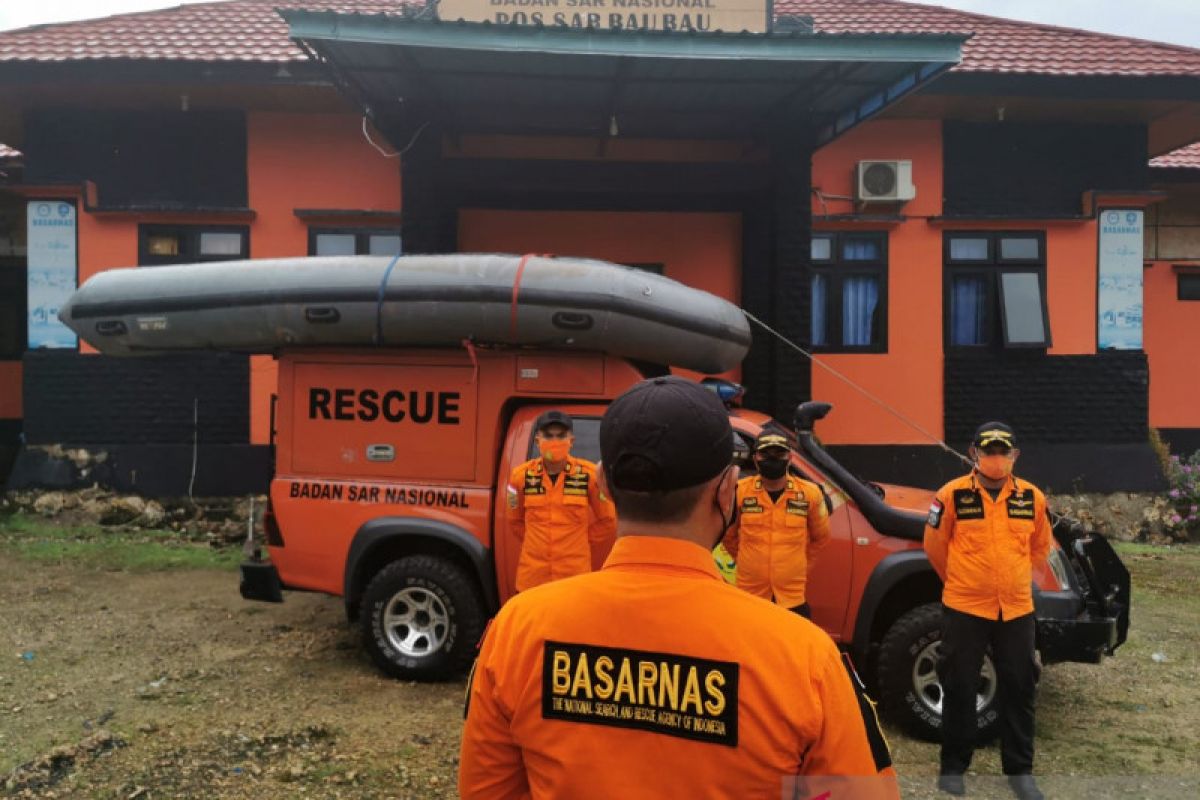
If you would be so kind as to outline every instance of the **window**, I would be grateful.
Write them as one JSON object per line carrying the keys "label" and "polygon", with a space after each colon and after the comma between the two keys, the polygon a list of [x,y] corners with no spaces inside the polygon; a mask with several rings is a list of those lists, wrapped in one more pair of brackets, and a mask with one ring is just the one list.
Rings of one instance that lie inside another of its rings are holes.
{"label": "window", "polygon": [[885,233],[813,233],[811,254],[813,271],[812,290],[811,342],[814,348],[826,352],[885,352],[887,323],[886,308],[887,262],[887,238]]}
{"label": "window", "polygon": [[1200,272],[1194,273],[1181,273],[1177,275],[1177,299],[1181,301],[1200,301]]}
{"label": "window", "polygon": [[144,225],[139,225],[139,266],[150,266],[245,259],[249,257],[249,231],[247,226]]}
{"label": "window", "polygon": [[401,234],[397,229],[377,228],[309,228],[309,255],[324,256],[346,256],[359,255],[392,256],[400,254],[402,250]]}
{"label": "window", "polygon": [[1005,232],[964,233],[954,232],[945,234],[944,254],[946,265],[945,302],[946,310],[946,343],[948,348],[1045,348],[1051,345],[1045,286],[1045,238],[1042,232]]}

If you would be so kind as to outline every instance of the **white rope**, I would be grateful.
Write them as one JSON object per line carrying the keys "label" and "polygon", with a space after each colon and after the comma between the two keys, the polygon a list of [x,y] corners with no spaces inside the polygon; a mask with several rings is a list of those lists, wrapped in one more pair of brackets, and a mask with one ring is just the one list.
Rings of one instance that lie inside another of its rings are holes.
{"label": "white rope", "polygon": [[892,406],[842,373],[824,362],[749,312],[742,309],[746,317],[785,344],[803,355],[812,363],[824,369],[856,390],[883,408],[905,424],[938,445],[943,450],[955,456],[967,465],[975,465],[968,457],[949,446],[946,442],[933,434]]}

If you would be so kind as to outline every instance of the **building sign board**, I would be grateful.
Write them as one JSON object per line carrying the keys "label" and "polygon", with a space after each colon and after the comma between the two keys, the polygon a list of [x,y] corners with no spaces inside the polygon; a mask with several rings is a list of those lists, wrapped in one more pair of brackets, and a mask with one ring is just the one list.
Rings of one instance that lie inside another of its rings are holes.
{"label": "building sign board", "polygon": [[584,28],[634,31],[764,33],[769,30],[771,0],[437,0],[438,18],[444,21],[490,22],[494,24],[562,28]]}
{"label": "building sign board", "polygon": [[1106,209],[1100,212],[1098,296],[1098,349],[1139,350],[1143,348],[1143,277],[1144,211]]}
{"label": "building sign board", "polygon": [[77,337],[58,318],[58,312],[75,290],[77,270],[76,207],[72,202],[36,200],[29,202],[27,208],[27,272],[28,348],[76,348]]}

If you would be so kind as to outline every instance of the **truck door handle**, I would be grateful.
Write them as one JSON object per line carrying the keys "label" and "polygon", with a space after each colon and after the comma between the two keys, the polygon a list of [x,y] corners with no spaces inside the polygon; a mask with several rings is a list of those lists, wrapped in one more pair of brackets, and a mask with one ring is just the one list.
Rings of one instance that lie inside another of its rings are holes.
{"label": "truck door handle", "polygon": [[373,462],[390,462],[395,460],[395,450],[393,446],[389,444],[372,444],[367,446],[366,451],[367,460]]}

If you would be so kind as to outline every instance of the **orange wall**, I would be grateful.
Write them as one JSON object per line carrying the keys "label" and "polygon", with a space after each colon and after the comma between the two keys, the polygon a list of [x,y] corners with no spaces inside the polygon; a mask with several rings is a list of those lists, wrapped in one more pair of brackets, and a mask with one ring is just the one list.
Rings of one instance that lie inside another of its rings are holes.
{"label": "orange wall", "polygon": [[[250,112],[247,116],[248,206],[256,213],[252,219],[227,215],[150,214],[141,215],[91,214],[79,209],[79,283],[104,270],[137,266],[137,225],[147,223],[211,225],[248,225],[250,232],[250,256],[256,258],[307,255],[308,226],[365,226],[381,224],[367,217],[304,220],[295,215],[296,208],[399,211],[400,205],[399,160],[382,157],[362,136],[360,117],[346,114],[303,114]],[[276,368],[271,356],[251,357],[251,442],[266,443],[269,436],[270,398],[276,387]],[[83,352],[94,352],[88,345],[81,345]]]}
{"label": "orange wall", "polygon": [[22,406],[22,361],[0,361],[0,419],[18,419],[23,417]]}
{"label": "orange wall", "polygon": [[554,212],[473,210],[467,209],[459,213],[459,250],[466,252],[548,253],[592,257],[622,263],[663,263],[665,276],[739,303],[742,241],[740,215],[729,213]]}
{"label": "orange wall", "polygon": [[[886,402],[930,435],[943,437],[943,236],[947,230],[1045,230],[1047,243],[1047,298],[1053,342],[1050,354],[1093,354],[1096,347],[1097,238],[1095,221],[1001,222],[948,222],[937,219],[942,213],[942,161],[941,122],[936,120],[875,120],[855,129],[815,153],[813,165],[813,203],[813,217],[854,213],[896,213],[894,207],[856,208],[852,201],[834,199],[829,195],[853,196],[855,162],[864,159],[911,159],[917,197],[900,208],[904,222],[875,225],[814,220],[814,230],[888,230],[888,352],[884,354],[829,354],[816,357]],[[823,440],[832,444],[930,444],[928,437],[817,364],[813,366],[813,398],[833,403],[836,411],[817,429]]]}
{"label": "orange wall", "polygon": [[[812,161],[812,186],[827,198],[824,204],[814,190],[812,209],[814,215],[843,214],[855,212],[853,201],[829,199],[830,194],[851,198],[854,193],[854,172],[857,161],[867,159],[912,161],[916,198],[904,204],[901,213],[907,216],[937,216],[942,212],[942,140],[940,120],[874,120],[859,126],[817,151]],[[881,206],[873,213],[896,213],[893,207]],[[867,208],[864,213],[872,213],[873,209]]]}
{"label": "orange wall", "polygon": [[1200,302],[1177,300],[1177,274],[1172,267],[1175,262],[1158,261],[1144,271],[1144,346],[1148,356],[1150,372],[1150,426],[1161,428],[1200,428],[1200,401],[1197,394],[1196,365],[1196,345],[1200,340]]}
{"label": "orange wall", "polygon": [[[398,159],[385,158],[363,138],[359,116],[349,115],[252,112],[247,116],[247,152],[250,206],[257,214],[251,233],[251,256],[259,259],[307,254],[308,221],[295,217],[295,209],[333,209],[399,211],[401,199]],[[363,221],[345,220],[340,225],[362,225]],[[383,137],[372,131],[373,138],[380,143]]]}
{"label": "orange wall", "polygon": [[[941,231],[920,218],[890,227],[888,239],[888,353],[879,354],[818,354],[817,362],[828,365],[887,403],[933,436],[943,436],[941,258]],[[828,195],[852,196],[854,164],[861,159],[911,159],[917,196],[902,208],[908,216],[935,216],[941,213],[942,179],[941,126],[937,120],[881,120],[865,124],[816,152],[813,163],[813,186],[827,196],[824,202],[814,194],[813,216],[854,212],[852,202],[829,199]],[[830,444],[931,444],[931,439],[819,365],[812,365],[812,398],[832,403],[836,410],[817,427],[823,441]],[[815,220],[814,230],[889,230],[886,226],[830,224]]]}

